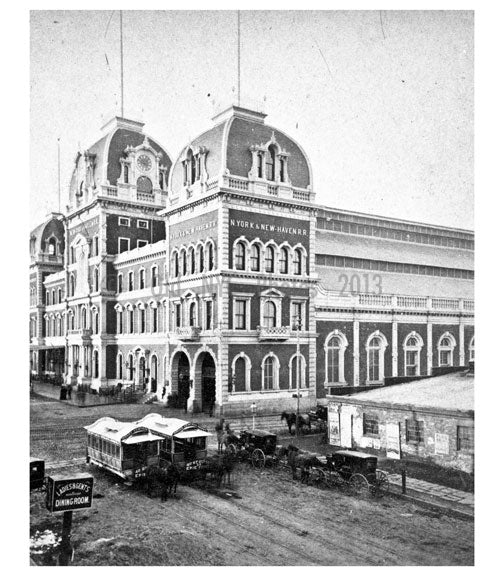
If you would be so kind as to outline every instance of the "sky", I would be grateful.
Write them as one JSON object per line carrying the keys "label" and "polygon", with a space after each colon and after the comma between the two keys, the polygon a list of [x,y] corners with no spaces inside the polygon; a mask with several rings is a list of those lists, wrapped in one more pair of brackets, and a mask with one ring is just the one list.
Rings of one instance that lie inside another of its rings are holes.
{"label": "sky", "polygon": [[[301,144],[311,161],[317,203],[342,209],[473,230],[473,95],[473,13],[467,11],[241,11],[241,97],[260,103],[267,113],[266,123],[288,134]],[[120,108],[119,12],[95,11],[33,11],[30,20],[30,228],[40,223],[48,212],[58,209],[58,137],[61,151],[61,207],[65,204],[76,151],[90,147],[99,137],[103,121]],[[193,137],[210,127],[215,108],[237,98],[237,12],[228,11],[123,11],[125,114],[143,118],[146,133],[163,145],[173,159]]]}

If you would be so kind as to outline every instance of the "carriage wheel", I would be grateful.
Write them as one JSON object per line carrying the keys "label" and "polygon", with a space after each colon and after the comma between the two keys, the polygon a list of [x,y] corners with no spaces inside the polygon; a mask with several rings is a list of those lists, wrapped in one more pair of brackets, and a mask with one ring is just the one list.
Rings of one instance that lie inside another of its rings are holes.
{"label": "carriage wheel", "polygon": [[345,482],[342,476],[336,471],[327,471],[326,474],[326,482],[329,488],[340,488],[344,486]]}
{"label": "carriage wheel", "polygon": [[264,453],[261,449],[257,448],[252,452],[251,458],[251,462],[254,468],[264,468],[266,460],[266,457]]}
{"label": "carriage wheel", "polygon": [[366,478],[362,474],[356,473],[351,476],[349,482],[352,492],[356,495],[364,496],[369,490],[369,484]]}
{"label": "carriage wheel", "polygon": [[388,475],[384,471],[376,469],[376,479],[375,483],[372,488],[372,494],[376,497],[383,497],[389,490],[389,482]]}

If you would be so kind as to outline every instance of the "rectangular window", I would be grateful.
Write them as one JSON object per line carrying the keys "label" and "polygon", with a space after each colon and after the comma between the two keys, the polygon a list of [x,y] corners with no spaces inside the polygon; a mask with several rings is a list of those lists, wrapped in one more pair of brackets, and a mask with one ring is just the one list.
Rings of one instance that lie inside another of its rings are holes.
{"label": "rectangular window", "polygon": [[176,303],[174,306],[175,326],[176,327],[180,327],[181,325],[181,305],[180,303]]}
{"label": "rectangular window", "polygon": [[419,352],[416,350],[406,350],[406,376],[414,376],[419,375],[418,364],[418,358]]}
{"label": "rectangular window", "polygon": [[379,430],[378,419],[376,416],[363,413],[363,435],[368,436],[379,436]]}
{"label": "rectangular window", "polygon": [[424,443],[424,423],[425,422],[411,419],[406,419],[406,443]]}
{"label": "rectangular window", "polygon": [[131,271],[129,272],[128,273],[128,291],[133,291],[134,289],[133,272]]}
{"label": "rectangular window", "polygon": [[118,277],[117,288],[117,292],[122,292],[123,290],[123,278],[122,274],[119,274]]}
{"label": "rectangular window", "polygon": [[380,381],[380,350],[375,348],[373,349],[369,349],[368,353],[369,375],[369,381]]}
{"label": "rectangular window", "polygon": [[149,225],[149,222],[146,220],[138,220],[137,223],[137,227],[140,228],[144,229],[148,229]]}
{"label": "rectangular window", "polygon": [[207,330],[211,330],[212,328],[213,305],[213,303],[211,300],[207,300],[205,303],[205,329]]}
{"label": "rectangular window", "polygon": [[152,311],[152,332],[156,333],[158,330],[158,308],[153,308]]}
{"label": "rectangular window", "polygon": [[440,366],[450,366],[452,365],[451,354],[452,354],[450,350],[441,350],[439,355],[440,361]]}
{"label": "rectangular window", "polygon": [[128,238],[119,238],[118,243],[118,247],[119,253],[122,253],[130,250],[130,239]]}
{"label": "rectangular window", "polygon": [[474,450],[474,430],[472,427],[464,426],[457,426],[457,450],[470,450],[470,451]]}
{"label": "rectangular window", "polygon": [[130,218],[123,217],[119,217],[119,225],[122,226],[130,226]]}
{"label": "rectangular window", "polygon": [[148,243],[148,241],[144,240],[138,240],[137,243],[137,247],[140,248],[147,245]]}
{"label": "rectangular window", "polygon": [[236,300],[235,302],[234,325],[234,329],[241,330],[246,330],[246,300]]}

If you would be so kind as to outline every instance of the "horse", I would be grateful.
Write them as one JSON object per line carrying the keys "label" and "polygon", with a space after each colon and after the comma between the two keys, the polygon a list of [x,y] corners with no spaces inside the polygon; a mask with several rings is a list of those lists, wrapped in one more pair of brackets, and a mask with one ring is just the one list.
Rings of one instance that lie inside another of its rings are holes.
{"label": "horse", "polygon": [[161,501],[163,502],[167,500],[168,496],[175,495],[180,476],[180,472],[178,468],[175,464],[169,463],[163,467],[155,466],[149,466],[146,471],[145,478],[145,485],[148,497],[152,497],[152,492],[158,488],[158,485],[161,489]]}
{"label": "horse", "polygon": [[[289,413],[284,411],[281,416],[281,422],[285,419],[289,430],[289,434],[293,434],[292,430],[292,426],[296,423],[296,413]],[[311,422],[309,416],[306,414],[300,414],[297,421],[298,423],[298,428],[301,430],[305,425],[311,432]]]}
{"label": "horse", "polygon": [[279,458],[287,454],[287,461],[292,471],[293,480],[297,479],[296,471],[299,466],[301,473],[300,479],[302,483],[308,482],[311,468],[320,464],[316,456],[311,454],[302,452],[299,448],[291,444],[287,448],[282,447],[279,453]]}
{"label": "horse", "polygon": [[227,478],[227,485],[231,486],[231,475],[234,468],[235,462],[234,458],[229,454],[225,453],[221,453],[210,457],[207,461],[206,473],[211,475],[217,482],[217,487],[221,486],[223,479],[225,484]]}

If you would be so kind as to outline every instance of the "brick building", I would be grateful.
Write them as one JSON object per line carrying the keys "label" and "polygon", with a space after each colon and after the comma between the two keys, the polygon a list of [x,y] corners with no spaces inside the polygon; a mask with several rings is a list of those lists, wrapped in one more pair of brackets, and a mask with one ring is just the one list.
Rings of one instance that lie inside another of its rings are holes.
{"label": "brick building", "polygon": [[118,382],[144,387],[160,396],[162,388],[193,412],[213,407],[225,414],[246,412],[254,402],[260,412],[296,408],[294,396],[299,382],[302,409],[350,387],[382,385],[386,376],[429,375],[436,366],[464,366],[474,351],[473,306],[473,234],[467,231],[343,211],[316,205],[311,164],[301,147],[288,136],[266,124],[264,113],[233,106],[214,117],[214,127],[194,139],[173,162],[163,148],[145,135],[141,123],[117,117],[104,127],[104,136],[88,150],[77,155],[65,214],[55,215],[32,233],[30,333],[32,372],[60,373],[71,385],[111,386]]}
{"label": "brick building", "polygon": [[352,448],[371,449],[389,457],[428,462],[470,473],[474,473],[474,374],[466,372],[458,372],[362,392],[349,396],[330,397],[328,409],[329,444]]}

